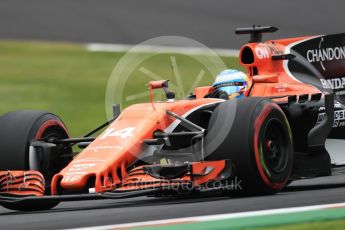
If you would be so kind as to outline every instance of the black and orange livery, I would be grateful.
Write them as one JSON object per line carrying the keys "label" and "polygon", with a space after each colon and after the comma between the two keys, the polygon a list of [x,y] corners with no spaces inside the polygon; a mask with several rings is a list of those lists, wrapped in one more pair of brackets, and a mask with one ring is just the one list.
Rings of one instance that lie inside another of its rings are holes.
{"label": "black and orange livery", "polygon": [[[239,58],[241,65],[246,67],[250,85],[243,99],[225,100],[213,97],[213,89],[210,85],[196,88],[193,95],[183,100],[174,100],[174,94],[168,90],[168,81],[149,82],[149,90],[164,89],[168,100],[164,102],[155,102],[152,96],[150,102],[130,106],[120,113],[115,105],[113,119],[81,138],[70,138],[63,122],[51,113],[39,111],[16,111],[0,116],[0,205],[11,209],[25,210],[50,209],[62,201],[100,199],[116,199],[144,195],[169,195],[196,194],[204,192],[238,192],[249,195],[277,193],[292,180],[332,175],[332,164],[325,146],[326,138],[345,139],[344,93],[345,89],[345,34],[313,36],[261,42],[262,33],[277,31],[275,27],[254,27],[236,30],[237,34],[250,34],[251,40],[241,48]],[[83,150],[75,156],[72,152],[74,144]],[[102,128],[106,128],[98,137],[90,136]],[[235,180],[241,182],[235,188],[228,185]]]}

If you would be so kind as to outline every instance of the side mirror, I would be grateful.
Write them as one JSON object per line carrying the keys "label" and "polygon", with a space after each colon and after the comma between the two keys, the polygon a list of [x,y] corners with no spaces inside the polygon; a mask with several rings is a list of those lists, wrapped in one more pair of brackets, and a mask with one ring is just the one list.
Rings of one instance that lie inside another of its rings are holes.
{"label": "side mirror", "polygon": [[150,81],[149,84],[149,89],[155,89],[164,88],[168,88],[168,84],[169,80],[160,80],[158,81]]}
{"label": "side mirror", "polygon": [[175,93],[168,90],[168,84],[169,80],[160,80],[158,81],[151,81],[149,82],[150,100],[151,101],[153,108],[153,100],[154,100],[152,91],[154,90],[152,89],[158,89],[163,88],[164,91],[166,96],[167,100],[171,102],[174,101],[175,97]]}

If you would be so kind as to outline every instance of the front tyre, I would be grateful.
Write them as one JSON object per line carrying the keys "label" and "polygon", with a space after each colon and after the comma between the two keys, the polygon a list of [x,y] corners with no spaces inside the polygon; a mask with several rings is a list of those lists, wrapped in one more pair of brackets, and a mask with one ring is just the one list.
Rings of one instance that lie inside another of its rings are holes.
{"label": "front tyre", "polygon": [[[62,146],[57,146],[56,150],[44,159],[38,158],[34,158],[29,154],[30,144],[31,141],[36,139],[51,138],[63,139],[69,137],[67,130],[63,122],[55,115],[51,113],[43,111],[25,110],[6,113],[0,117],[0,170],[37,170],[38,167],[45,178],[46,186],[46,194],[50,194],[50,182],[53,175],[57,173],[68,164],[72,157],[72,152],[71,148],[66,148]],[[26,204],[9,204],[3,205],[4,207],[15,210],[40,210],[49,209],[57,205],[59,202],[52,202],[44,204],[34,204],[30,205]],[[31,168],[34,164],[35,168]]]}
{"label": "front tyre", "polygon": [[257,98],[253,97],[227,101],[219,105],[215,110],[210,120],[209,127],[209,131],[206,137],[206,150],[209,153],[208,160],[231,159],[235,166],[237,181],[241,181],[239,189],[235,194],[256,195],[273,194],[283,189],[289,178],[293,164],[293,145],[291,133],[288,121],[285,115],[279,106],[271,100],[262,98]]}

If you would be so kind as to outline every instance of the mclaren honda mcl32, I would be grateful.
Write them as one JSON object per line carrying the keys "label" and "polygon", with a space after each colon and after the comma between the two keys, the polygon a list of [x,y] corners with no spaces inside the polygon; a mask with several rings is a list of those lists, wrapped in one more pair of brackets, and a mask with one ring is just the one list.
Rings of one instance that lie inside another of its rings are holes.
{"label": "mclaren honda mcl32", "polygon": [[[119,106],[114,105],[114,118],[80,138],[70,138],[64,124],[56,115],[42,111],[15,111],[0,116],[0,206],[16,210],[36,210],[49,209],[64,201],[103,199],[120,199],[137,196],[175,196],[208,192],[220,192],[238,195],[261,195],[277,193],[293,180],[323,176],[330,176],[343,171],[342,162],[332,160],[331,154],[325,146],[326,139],[345,139],[345,34],[326,35],[262,41],[262,34],[277,31],[275,27],[254,27],[237,29],[236,34],[250,34],[250,41],[240,49],[239,61],[247,71],[248,87],[239,92],[243,97],[225,98],[213,86],[199,87],[185,100],[174,100],[174,93],[169,90],[167,80],[149,82],[149,91],[163,89],[168,100],[157,102],[151,97],[151,102],[132,105],[120,112]],[[76,144],[81,150],[76,156],[71,152]],[[241,182],[237,189],[232,189],[234,179]],[[98,137],[91,136],[102,128],[106,128]]]}

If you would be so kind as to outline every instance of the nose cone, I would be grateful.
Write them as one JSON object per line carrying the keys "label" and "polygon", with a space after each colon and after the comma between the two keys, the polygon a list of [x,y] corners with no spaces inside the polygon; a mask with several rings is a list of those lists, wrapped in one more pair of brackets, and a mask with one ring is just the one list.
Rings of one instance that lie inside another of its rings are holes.
{"label": "nose cone", "polygon": [[87,161],[82,161],[78,160],[75,162],[73,162],[64,169],[60,174],[62,178],[60,180],[60,185],[62,189],[70,191],[83,190],[87,189],[87,185],[91,187],[95,187],[95,178],[96,174],[102,171],[102,165],[97,162]]}

